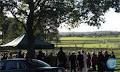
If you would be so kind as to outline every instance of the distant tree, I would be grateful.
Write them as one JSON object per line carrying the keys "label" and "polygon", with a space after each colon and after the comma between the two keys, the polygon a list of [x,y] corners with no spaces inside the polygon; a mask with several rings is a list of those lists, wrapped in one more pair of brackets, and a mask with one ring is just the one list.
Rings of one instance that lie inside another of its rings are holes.
{"label": "distant tree", "polygon": [[45,39],[49,37],[48,36],[57,34],[58,33],[57,29],[60,25],[60,24],[64,22],[71,26],[73,28],[77,26],[81,23],[85,23],[91,26],[98,26],[98,29],[103,21],[104,22],[104,17],[105,12],[109,10],[109,8],[114,8],[115,10],[115,12],[120,12],[120,0],[0,0],[1,4],[0,3],[0,7],[4,7],[4,12],[8,12],[9,11],[18,22],[23,25],[24,28],[28,36],[28,38],[29,46],[27,50],[28,50],[28,54],[30,58],[34,58],[34,55],[35,51],[33,45],[34,47],[34,36],[37,35],[42,35]]}

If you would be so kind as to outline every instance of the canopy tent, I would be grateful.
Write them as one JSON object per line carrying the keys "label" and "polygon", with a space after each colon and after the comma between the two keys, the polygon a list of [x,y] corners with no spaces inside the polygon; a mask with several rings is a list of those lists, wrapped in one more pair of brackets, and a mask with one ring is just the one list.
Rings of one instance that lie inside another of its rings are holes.
{"label": "canopy tent", "polygon": [[[18,37],[12,41],[6,44],[2,45],[0,45],[0,47],[3,47],[1,48],[6,47],[15,47],[19,49],[26,49],[28,46],[28,39],[26,34],[24,34]],[[38,37],[35,38],[34,48],[37,49],[50,49],[54,48],[54,44],[51,44]]]}

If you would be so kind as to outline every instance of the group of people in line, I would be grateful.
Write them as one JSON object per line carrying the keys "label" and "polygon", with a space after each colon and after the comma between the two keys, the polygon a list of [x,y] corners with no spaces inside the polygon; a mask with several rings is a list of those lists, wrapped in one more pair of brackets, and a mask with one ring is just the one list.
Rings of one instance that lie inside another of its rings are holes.
{"label": "group of people in line", "polygon": [[[107,60],[110,58],[116,58],[114,53],[112,50],[111,53],[108,53],[108,51],[100,51],[97,53],[93,52],[91,53],[87,52],[89,53],[84,52],[86,51],[80,50],[77,52],[74,51],[69,53],[70,54],[67,54],[64,52],[62,46],[56,55],[52,54],[54,53],[52,52],[48,54],[49,53],[44,53],[44,52],[40,50],[36,56],[36,59],[41,60],[55,67],[56,66],[65,68],[66,72],[68,70],[72,72],[74,71],[75,72],[88,72],[90,70],[95,71],[97,70],[99,72],[104,72],[104,71],[108,72],[112,72],[115,70],[113,69],[109,69],[106,64],[107,64]],[[1,60],[13,58],[25,58],[25,56],[26,56],[24,52],[20,51],[17,55],[14,55],[11,53],[8,54],[8,53],[1,54]]]}
{"label": "group of people in line", "polygon": [[59,62],[58,66],[63,67],[64,67],[66,70],[68,66],[69,67],[71,72],[73,71],[75,72],[79,71],[80,72],[87,72],[91,70],[92,71],[96,71],[97,69],[97,72],[114,72],[114,69],[112,69],[108,68],[107,63],[108,59],[113,58],[115,59],[116,58],[114,53],[112,50],[110,54],[108,51],[100,51],[97,53],[94,52],[90,53],[88,52],[87,54],[86,52],[82,50],[77,53],[74,51],[68,55],[66,55],[62,49],[61,47],[60,50],[57,55],[58,60]]}

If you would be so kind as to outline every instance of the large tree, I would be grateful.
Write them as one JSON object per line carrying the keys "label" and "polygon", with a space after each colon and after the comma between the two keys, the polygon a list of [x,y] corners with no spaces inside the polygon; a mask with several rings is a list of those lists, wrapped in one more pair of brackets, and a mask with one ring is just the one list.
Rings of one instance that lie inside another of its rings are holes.
{"label": "large tree", "polygon": [[60,25],[61,23],[65,23],[64,22],[72,27],[76,27],[77,26],[81,23],[83,23],[87,24],[91,26],[98,26],[98,28],[101,24],[101,22],[104,22],[104,17],[105,12],[109,10],[109,8],[114,8],[116,12],[119,12],[120,10],[120,0],[1,0],[1,7],[4,7],[4,12],[10,12],[15,19],[21,24],[22,24],[28,36],[28,41],[29,47],[27,48],[29,57],[32,58],[34,58],[34,50],[35,52],[33,45],[34,47],[34,36],[39,34],[44,36],[44,38],[47,38],[50,34],[53,35],[58,33],[57,29]]}

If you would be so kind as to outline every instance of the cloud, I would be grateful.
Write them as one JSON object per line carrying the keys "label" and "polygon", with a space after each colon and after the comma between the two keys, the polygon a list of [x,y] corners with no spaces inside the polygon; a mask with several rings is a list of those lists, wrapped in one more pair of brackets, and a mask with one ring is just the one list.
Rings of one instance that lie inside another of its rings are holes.
{"label": "cloud", "polygon": [[105,21],[107,21],[103,24],[101,24],[101,26],[98,30],[97,27],[95,27],[89,26],[85,24],[81,24],[78,28],[76,28],[69,30],[66,25],[65,27],[64,24],[65,26],[64,22],[61,26],[62,26],[62,28],[60,27],[58,28],[59,32],[86,32],[99,31],[120,31],[120,13],[115,13],[113,9],[109,9],[111,10],[109,11],[105,14]]}

